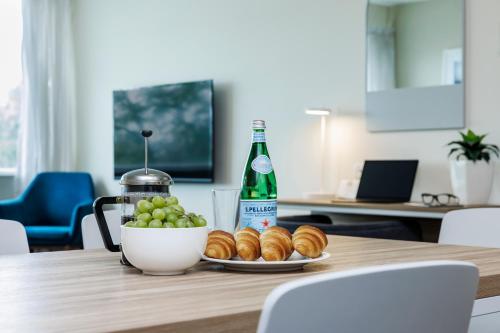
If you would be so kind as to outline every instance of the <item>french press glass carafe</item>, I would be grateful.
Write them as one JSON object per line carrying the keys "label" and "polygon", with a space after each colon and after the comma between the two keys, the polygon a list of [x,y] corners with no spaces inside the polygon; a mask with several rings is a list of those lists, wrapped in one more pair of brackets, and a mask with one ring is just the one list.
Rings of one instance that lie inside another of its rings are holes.
{"label": "french press glass carafe", "polygon": [[[112,204],[122,204],[121,225],[129,221],[134,219],[134,214],[136,207],[138,201],[144,199],[150,200],[156,196],[161,196],[165,198],[170,196],[169,187],[173,184],[173,180],[167,173],[157,170],[148,168],[148,138],[152,135],[152,131],[144,130],[141,133],[145,141],[145,168],[126,172],[120,179],[120,184],[122,187],[122,196],[98,197],[93,204],[94,212],[105,247],[110,251],[117,252],[121,250],[119,245],[114,245],[103,211],[103,205]],[[122,253],[122,263],[130,265]]]}

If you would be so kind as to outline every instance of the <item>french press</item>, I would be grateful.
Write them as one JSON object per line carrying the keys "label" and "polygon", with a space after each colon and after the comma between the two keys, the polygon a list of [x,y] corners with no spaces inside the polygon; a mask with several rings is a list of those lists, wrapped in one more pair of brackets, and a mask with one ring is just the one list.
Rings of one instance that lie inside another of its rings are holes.
{"label": "french press", "polygon": [[[122,195],[118,196],[100,197],[96,199],[93,205],[94,212],[105,247],[110,251],[115,252],[121,251],[120,246],[113,243],[109,229],[103,211],[103,205],[114,204],[121,204],[122,213],[121,216],[121,225],[129,221],[134,220],[134,213],[138,200],[147,199],[151,200],[155,196],[170,197],[170,192],[169,187],[173,184],[173,180],[167,173],[157,170],[148,168],[148,139],[154,133],[149,130],[143,130],[141,133],[144,138],[145,148],[145,167],[142,169],[133,170],[126,173],[120,178],[120,184],[122,187]],[[121,261],[123,264],[130,265],[122,252],[122,257]]]}

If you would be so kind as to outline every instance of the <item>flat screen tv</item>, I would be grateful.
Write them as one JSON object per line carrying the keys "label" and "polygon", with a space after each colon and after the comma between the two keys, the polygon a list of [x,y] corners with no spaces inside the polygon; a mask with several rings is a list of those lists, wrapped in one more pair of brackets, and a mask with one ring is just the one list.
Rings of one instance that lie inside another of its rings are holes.
{"label": "flat screen tv", "polygon": [[144,129],[152,130],[153,134],[149,139],[149,163],[148,167],[166,172],[177,182],[213,182],[214,166],[214,97],[212,80],[161,85],[128,90],[118,90],[113,92],[114,126],[114,172],[116,178],[131,170],[144,167],[144,140],[140,133]]}

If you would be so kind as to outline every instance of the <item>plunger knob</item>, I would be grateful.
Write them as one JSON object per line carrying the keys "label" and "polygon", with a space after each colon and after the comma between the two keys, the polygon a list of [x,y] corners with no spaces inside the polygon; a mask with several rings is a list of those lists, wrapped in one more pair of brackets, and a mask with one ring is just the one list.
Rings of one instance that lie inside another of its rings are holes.
{"label": "plunger knob", "polygon": [[150,137],[153,133],[151,130],[142,130],[141,133],[142,136],[146,138]]}

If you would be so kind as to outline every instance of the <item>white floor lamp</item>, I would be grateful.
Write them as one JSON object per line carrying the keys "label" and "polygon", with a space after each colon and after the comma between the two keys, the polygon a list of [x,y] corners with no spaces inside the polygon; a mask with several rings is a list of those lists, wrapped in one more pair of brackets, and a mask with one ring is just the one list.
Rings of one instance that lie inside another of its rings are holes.
{"label": "white floor lamp", "polygon": [[327,193],[324,191],[325,175],[326,143],[326,118],[332,114],[332,109],[326,108],[309,108],[304,111],[308,115],[319,116],[321,121],[320,134],[320,192],[310,192],[304,193],[304,197],[309,198],[315,198],[319,199],[324,198],[331,198],[335,195],[332,193]]}

